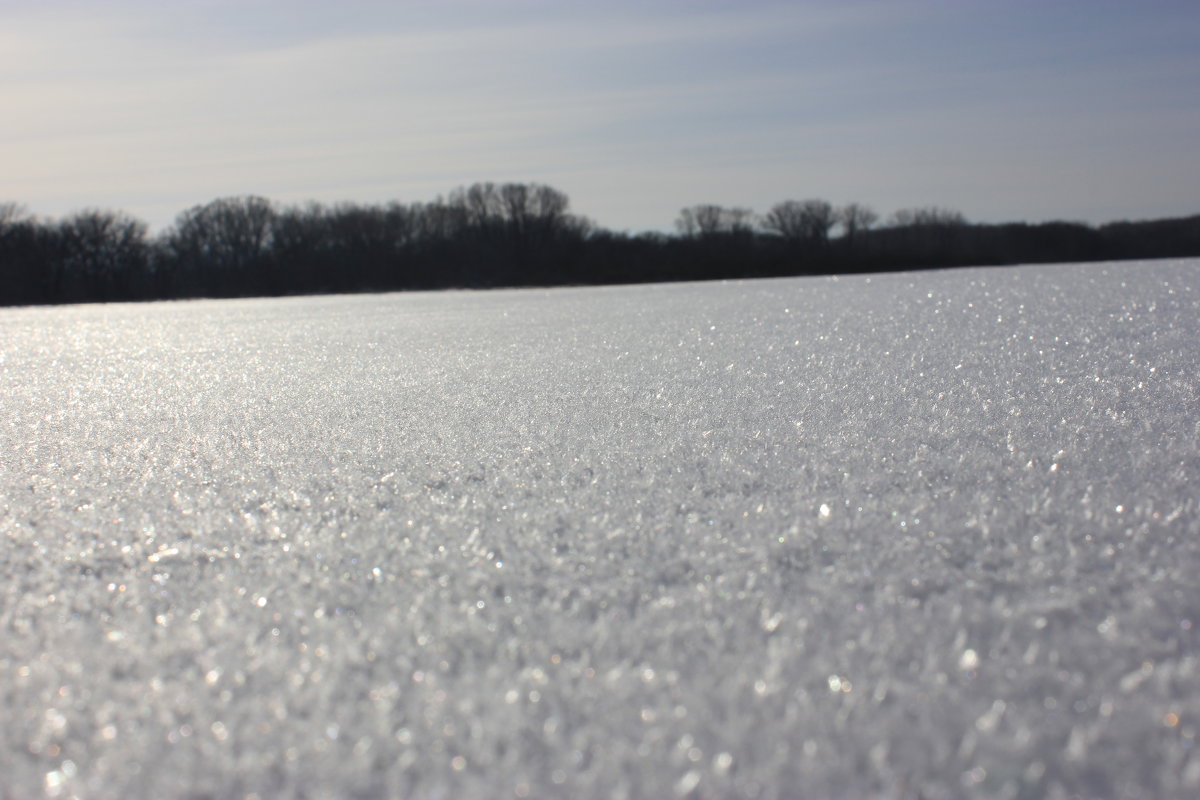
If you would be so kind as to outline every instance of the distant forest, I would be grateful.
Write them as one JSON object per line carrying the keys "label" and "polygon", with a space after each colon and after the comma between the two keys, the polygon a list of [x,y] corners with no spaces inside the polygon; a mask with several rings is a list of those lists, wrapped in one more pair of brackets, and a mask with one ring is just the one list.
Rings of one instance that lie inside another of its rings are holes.
{"label": "distant forest", "polygon": [[883,222],[871,208],[857,203],[836,207],[822,200],[786,200],[760,215],[748,209],[703,204],[680,210],[675,234],[610,232],[571,212],[566,194],[545,185],[478,183],[423,204],[279,206],[255,196],[220,199],[186,210],[161,235],[150,237],[146,223],[119,211],[85,210],[59,220],[37,219],[15,203],[0,204],[0,304],[12,305],[205,297],[235,297],[419,289],[609,284],[867,272],[959,266],[1200,256],[1200,216],[1091,226],[1074,222],[972,224],[959,212],[933,207],[901,210]]}

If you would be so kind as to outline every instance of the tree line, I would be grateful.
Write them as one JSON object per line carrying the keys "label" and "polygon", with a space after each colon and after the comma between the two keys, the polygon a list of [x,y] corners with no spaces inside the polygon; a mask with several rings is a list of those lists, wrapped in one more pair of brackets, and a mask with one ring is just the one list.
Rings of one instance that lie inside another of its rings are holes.
{"label": "tree line", "polygon": [[824,274],[953,266],[1200,256],[1200,216],[1091,226],[1074,222],[971,224],[960,212],[936,207],[902,209],[883,221],[871,207],[854,202],[840,208],[820,199],[782,201],[760,216],[747,208],[702,204],[680,210],[675,235],[613,233],[572,212],[565,193],[542,184],[478,183],[425,203],[352,204],[280,206],[256,196],[224,198],[183,211],[163,233],[151,237],[145,223],[123,212],[89,209],[55,220],[37,218],[15,203],[0,203],[0,305],[206,297],[228,297],[466,287],[577,285]]}

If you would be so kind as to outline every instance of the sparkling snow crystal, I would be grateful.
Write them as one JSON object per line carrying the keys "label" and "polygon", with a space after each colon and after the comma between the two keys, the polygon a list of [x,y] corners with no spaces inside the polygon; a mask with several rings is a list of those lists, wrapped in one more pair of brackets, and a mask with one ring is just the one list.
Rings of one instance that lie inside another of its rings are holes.
{"label": "sparkling snow crystal", "polygon": [[639,287],[190,302],[0,310],[0,797],[715,798],[1180,798],[1200,795],[1200,579],[1200,261],[1176,261]]}

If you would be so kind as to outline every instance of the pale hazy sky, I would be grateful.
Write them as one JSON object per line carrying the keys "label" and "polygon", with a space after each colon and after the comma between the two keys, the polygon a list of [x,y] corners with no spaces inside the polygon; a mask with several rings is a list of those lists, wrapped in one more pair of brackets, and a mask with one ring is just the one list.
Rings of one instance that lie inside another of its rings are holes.
{"label": "pale hazy sky", "polygon": [[615,230],[670,229],[680,207],[705,201],[763,211],[782,199],[820,197],[836,203],[863,201],[885,215],[901,207],[934,204],[956,208],[975,221],[1074,219],[1092,222],[1200,213],[1200,4],[1191,0],[930,0],[757,2],[466,0],[423,2],[188,0],[0,1],[0,199],[21,202],[38,215],[57,216],[86,207],[126,210],[160,229],[185,208],[225,195],[259,194],[281,202],[425,200],[476,180],[548,182],[570,194],[573,209]]}

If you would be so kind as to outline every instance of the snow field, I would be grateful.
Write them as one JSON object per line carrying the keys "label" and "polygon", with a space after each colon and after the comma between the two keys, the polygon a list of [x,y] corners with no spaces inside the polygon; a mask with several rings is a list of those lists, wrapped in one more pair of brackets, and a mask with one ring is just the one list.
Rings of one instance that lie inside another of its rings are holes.
{"label": "snow field", "polygon": [[1199,792],[1200,585],[1196,477],[1200,472],[1200,261],[1165,261],[663,286],[121,305],[0,310],[0,798],[555,797],[1187,798]]}

